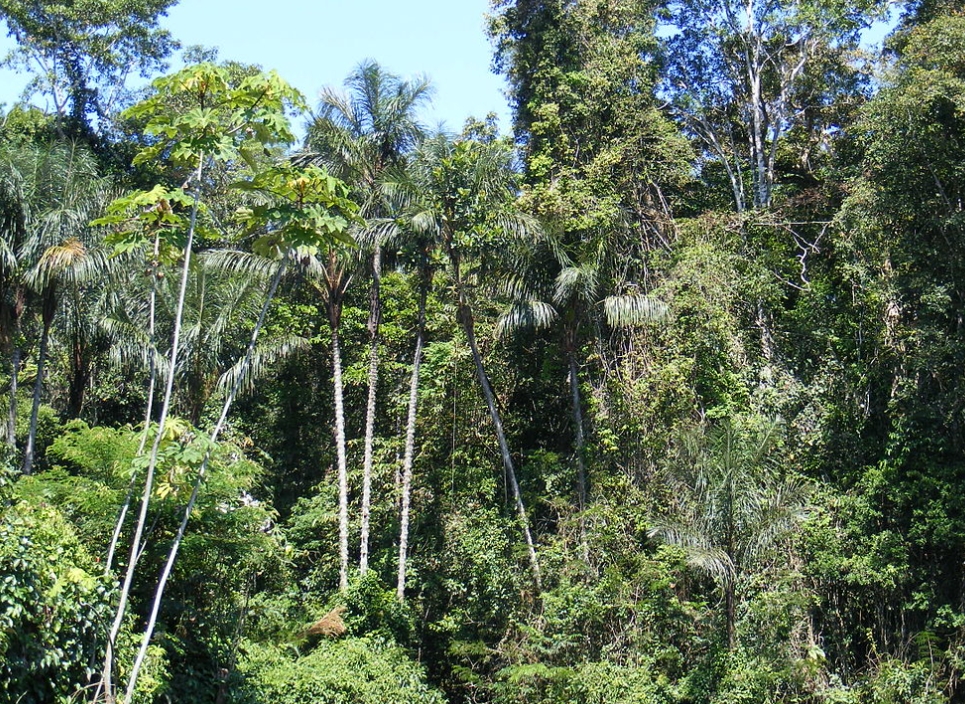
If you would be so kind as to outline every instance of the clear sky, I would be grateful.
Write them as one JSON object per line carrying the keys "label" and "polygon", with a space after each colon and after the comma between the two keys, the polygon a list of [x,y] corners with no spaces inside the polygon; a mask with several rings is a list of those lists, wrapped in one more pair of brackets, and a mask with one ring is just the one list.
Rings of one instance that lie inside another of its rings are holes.
{"label": "clear sky", "polygon": [[[449,129],[458,130],[468,116],[483,117],[492,110],[499,114],[501,129],[508,131],[509,114],[502,79],[491,72],[492,50],[484,29],[488,0],[181,0],[162,22],[184,46],[199,44],[219,48],[219,58],[261,65],[265,69],[274,69],[304,93],[313,106],[321,86],[340,86],[350,71],[363,59],[375,59],[386,69],[406,78],[425,73],[435,86],[433,105],[423,117],[432,126],[444,121]],[[0,102],[13,103],[26,83],[26,77],[0,70]],[[2,24],[4,38],[0,43],[0,54],[12,45]]]}

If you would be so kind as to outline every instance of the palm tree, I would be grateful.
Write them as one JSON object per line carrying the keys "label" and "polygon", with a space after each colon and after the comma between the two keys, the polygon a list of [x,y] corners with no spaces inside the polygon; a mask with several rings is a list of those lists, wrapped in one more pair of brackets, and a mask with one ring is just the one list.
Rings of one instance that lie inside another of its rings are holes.
{"label": "palm tree", "polygon": [[415,245],[417,261],[415,265],[418,282],[418,306],[416,328],[416,337],[410,378],[400,501],[400,533],[397,576],[397,597],[400,602],[404,600],[407,575],[407,563],[411,500],[411,490],[415,449],[415,434],[417,417],[419,381],[424,345],[426,322],[426,306],[433,275],[432,256],[432,241],[413,232],[411,242]]}
{"label": "palm tree", "polygon": [[33,463],[36,417],[41,395],[50,329],[59,306],[59,278],[69,270],[84,250],[80,238],[85,232],[91,215],[103,203],[105,181],[99,176],[95,160],[77,145],[64,142],[55,142],[48,145],[6,144],[0,147],[0,326],[3,345],[11,354],[11,392],[6,429],[7,441],[13,447],[17,401],[17,379],[20,370],[21,354],[20,332],[22,320],[34,299],[39,297],[42,328],[31,424],[24,461],[24,471],[29,473]]}
{"label": "palm tree", "polygon": [[96,164],[90,156],[79,152],[72,152],[64,183],[57,191],[46,190],[47,209],[43,214],[43,227],[51,232],[54,237],[61,240],[47,247],[34,267],[27,272],[26,281],[40,300],[42,329],[37,360],[37,375],[35,383],[28,436],[24,452],[23,472],[31,474],[34,458],[38,413],[43,390],[44,374],[50,332],[54,317],[61,307],[61,298],[65,288],[77,289],[81,283],[107,271],[108,262],[103,252],[90,250],[81,238],[88,239],[89,221],[105,205],[107,195],[106,180],[98,177]]}
{"label": "palm tree", "polygon": [[684,548],[691,564],[708,573],[717,583],[723,593],[728,648],[735,647],[736,605],[741,584],[770,549],[806,516],[805,502],[809,487],[802,479],[783,473],[777,465],[775,455],[779,426],[771,421],[760,428],[742,427],[736,419],[727,419],[715,428],[699,427],[680,434],[668,477],[670,492],[675,501],[662,515],[656,517],[650,535]]}
{"label": "palm tree", "polygon": [[26,181],[21,162],[35,152],[29,148],[13,148],[9,145],[3,145],[0,155],[0,226],[2,230],[0,240],[0,342],[10,358],[10,393],[7,419],[4,427],[7,443],[11,449],[16,450],[15,430],[16,426],[18,379],[20,370],[21,354],[20,327],[22,316],[26,305],[27,289],[23,281],[24,261],[28,251],[28,221],[31,211],[28,199],[29,186]]}
{"label": "palm tree", "polygon": [[327,321],[329,328],[333,370],[333,394],[335,410],[334,429],[337,463],[337,475],[339,499],[339,552],[340,560],[339,583],[341,591],[348,587],[348,478],[347,467],[341,344],[339,332],[343,305],[348,287],[352,280],[351,263],[344,250],[332,246],[323,256],[308,259],[308,278],[322,297],[325,304]]}
{"label": "palm tree", "polygon": [[364,443],[359,572],[365,574],[368,568],[372,470],[379,355],[379,334],[382,308],[380,291],[383,257],[381,229],[373,225],[391,214],[381,186],[387,170],[401,166],[406,155],[423,137],[423,129],[416,119],[415,111],[429,99],[431,89],[425,77],[407,82],[385,71],[373,60],[361,62],[345,81],[348,95],[326,87],[322,92],[318,111],[310,123],[304,159],[325,165],[331,172],[349,185],[353,196],[361,205],[360,215],[370,223],[358,238],[369,243],[368,262],[370,285],[368,389]]}
{"label": "palm tree", "polygon": [[[669,312],[666,304],[646,294],[633,279],[626,263],[633,258],[625,256],[619,240],[627,240],[625,224],[614,223],[581,233],[576,237],[571,233],[554,233],[546,227],[538,247],[524,251],[524,258],[518,268],[519,274],[507,280],[505,287],[512,304],[500,317],[498,327],[500,331],[524,327],[538,328],[558,324],[565,359],[574,430],[575,457],[577,468],[577,508],[582,513],[586,508],[589,489],[585,455],[586,433],[580,384],[580,354],[587,326],[602,327],[603,323],[613,330],[663,320]],[[557,270],[552,278],[546,270],[547,261]]]}
{"label": "palm tree", "polygon": [[537,589],[542,587],[537,553],[511,454],[493,391],[478,347],[473,310],[473,291],[477,278],[493,260],[493,255],[505,252],[513,242],[530,238],[536,233],[536,223],[514,208],[516,189],[511,147],[506,141],[491,139],[457,139],[441,134],[425,141],[416,154],[412,168],[412,180],[420,195],[413,205],[410,222],[424,232],[432,233],[448,264],[457,318],[469,345],[477,376],[496,434],[502,461],[524,536]]}

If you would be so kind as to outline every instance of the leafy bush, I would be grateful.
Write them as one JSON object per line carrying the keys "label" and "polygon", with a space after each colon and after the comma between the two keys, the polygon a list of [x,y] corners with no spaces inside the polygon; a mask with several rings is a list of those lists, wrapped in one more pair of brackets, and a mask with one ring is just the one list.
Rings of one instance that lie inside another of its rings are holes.
{"label": "leafy bush", "polygon": [[592,662],[573,668],[532,665],[513,667],[503,671],[501,681],[495,686],[498,704],[612,704],[670,704],[679,700],[674,689],[667,679],[655,674],[654,662],[645,661],[635,665],[621,665],[610,662]]}
{"label": "leafy bush", "polygon": [[63,516],[53,508],[20,502],[6,509],[0,518],[0,702],[24,704],[66,702],[82,687],[88,683],[93,672],[91,668],[103,646],[102,637],[110,618],[110,586]]}
{"label": "leafy bush", "polygon": [[402,649],[378,638],[366,637],[323,642],[314,650],[306,655],[293,658],[276,647],[248,644],[238,666],[242,679],[233,696],[235,704],[383,704],[387,702],[404,702],[408,704],[444,704],[444,697],[426,683],[422,669],[410,660]]}

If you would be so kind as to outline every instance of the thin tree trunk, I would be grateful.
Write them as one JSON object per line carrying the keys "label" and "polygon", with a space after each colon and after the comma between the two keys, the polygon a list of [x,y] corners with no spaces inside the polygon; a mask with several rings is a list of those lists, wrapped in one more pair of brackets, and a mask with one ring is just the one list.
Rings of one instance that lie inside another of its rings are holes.
{"label": "thin tree trunk", "polygon": [[41,398],[43,390],[43,380],[49,340],[49,333],[52,322],[45,314],[40,342],[37,366],[37,374],[34,386],[30,420],[28,435],[24,453],[23,474],[28,475],[32,474],[35,450],[36,435]]}
{"label": "thin tree trunk", "polygon": [[339,493],[339,555],[340,559],[339,588],[343,591],[347,589],[348,583],[348,487],[343,396],[342,366],[340,344],[337,325],[333,325],[331,331],[335,417],[334,435],[336,444]]}
{"label": "thin tree trunk", "polygon": [[[195,194],[191,212],[173,331],[168,374],[160,415],[147,469],[139,514],[131,544],[129,560],[120,592],[118,608],[108,638],[101,685],[107,702],[111,703],[115,701],[112,681],[114,645],[122,624],[139,555],[139,547],[147,517],[160,445],[171,405],[182,323],[199,202],[197,194]],[[203,167],[203,159],[193,177],[200,183]],[[95,699],[100,692],[100,684]]]}
{"label": "thin tree trunk", "polygon": [[16,449],[16,428],[17,406],[18,378],[20,370],[21,356],[21,350],[16,340],[12,351],[11,366],[10,398],[9,400],[7,426],[7,442],[11,449]]}
{"label": "thin tree trunk", "polygon": [[133,665],[125,696],[125,702],[131,702],[137,679],[145,658],[155,627],[165,588],[177,556],[191,514],[194,508],[216,442],[224,426],[232,404],[236,397],[252,357],[269,308],[281,278],[287,266],[289,255],[288,251],[281,262],[271,282],[267,296],[259,314],[236,378],[223,405],[222,411],[209,439],[209,446],[203,458],[188,502],[155,591],[152,607],[137,657]]}
{"label": "thin tree trunk", "polygon": [[577,475],[577,498],[579,515],[580,540],[585,561],[589,562],[589,547],[586,532],[586,523],[584,513],[586,509],[588,493],[588,487],[585,456],[585,436],[581,395],[579,385],[578,368],[575,350],[571,345],[567,353],[569,368],[569,378],[576,445]]}
{"label": "thin tree trunk", "polygon": [[402,477],[401,498],[400,533],[397,584],[397,597],[400,602],[404,601],[407,572],[407,558],[410,515],[412,472],[414,457],[419,380],[424,341],[426,303],[428,283],[424,281],[420,293],[415,349],[411,376]]}
{"label": "thin tree trunk", "polygon": [[729,582],[725,586],[726,627],[729,650],[733,651],[735,647],[736,643],[735,625],[736,617],[735,590],[733,583]]}
{"label": "thin tree trunk", "polygon": [[368,324],[370,339],[370,356],[368,376],[368,391],[364,447],[363,472],[363,488],[361,512],[360,562],[360,573],[364,575],[368,571],[372,471],[374,434],[379,355],[379,331],[381,320],[380,282],[381,276],[381,248],[376,244],[372,260],[372,282],[370,294],[370,314]]}
{"label": "thin tree trunk", "polygon": [[[138,457],[142,455],[149,435],[153,409],[157,373],[155,353],[155,347],[157,274],[156,269],[160,238],[156,235],[154,245],[154,267],[151,278],[151,292],[149,298],[148,343],[149,378],[144,427],[136,454]],[[116,549],[126,516],[129,510],[137,477],[135,472],[131,478],[125,499],[118,516],[105,562],[105,575],[110,575]]]}
{"label": "thin tree trunk", "polygon": [[460,291],[458,316],[465,332],[472,354],[477,374],[495,429],[502,459],[510,486],[514,502],[523,530],[535,583],[538,591],[541,591],[541,576],[535,544],[532,537],[528,518],[522,498],[511,455],[493,392],[483,365],[474,333],[474,325],[471,309]]}
{"label": "thin tree trunk", "polygon": [[577,468],[577,490],[578,508],[581,513],[585,510],[587,499],[587,484],[585,460],[585,437],[581,398],[578,375],[578,367],[575,353],[571,348],[567,354],[569,366],[569,377],[575,432]]}

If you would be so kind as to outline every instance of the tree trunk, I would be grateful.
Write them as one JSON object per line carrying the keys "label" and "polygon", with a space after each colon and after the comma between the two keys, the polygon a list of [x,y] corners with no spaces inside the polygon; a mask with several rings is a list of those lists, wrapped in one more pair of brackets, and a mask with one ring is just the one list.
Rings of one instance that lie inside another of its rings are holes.
{"label": "tree trunk", "polygon": [[[178,302],[176,308],[169,361],[169,371],[157,429],[150,455],[138,518],[131,544],[129,559],[120,593],[118,606],[108,638],[101,684],[95,694],[96,699],[102,687],[106,701],[112,703],[115,699],[111,678],[113,673],[113,649],[124,618],[135,569],[140,554],[139,548],[147,518],[161,439],[163,435],[171,404],[188,279],[199,204],[198,196],[195,195],[191,213],[180,283]],[[193,177],[200,183],[203,166],[202,161]]]}
{"label": "tree trunk", "polygon": [[361,512],[360,562],[360,573],[364,575],[368,571],[371,497],[374,431],[376,412],[376,397],[378,377],[379,349],[379,332],[381,320],[380,282],[381,276],[381,248],[376,244],[372,261],[372,283],[370,293],[370,312],[368,326],[370,337],[370,356],[368,376],[368,391],[364,445],[363,476],[363,488]]}
{"label": "tree trunk", "polygon": [[585,461],[585,437],[581,396],[579,387],[578,366],[574,349],[569,349],[567,353],[569,368],[569,378],[575,433],[577,469],[577,490],[578,508],[581,513],[585,510],[587,499],[587,483]]}
{"label": "tree trunk", "polygon": [[335,417],[334,433],[336,445],[339,494],[339,555],[340,559],[339,588],[343,591],[347,589],[348,583],[348,487],[343,393],[342,366],[339,335],[337,325],[331,328]]}
{"label": "tree trunk", "polygon": [[36,437],[40,403],[43,390],[43,380],[49,340],[49,333],[52,321],[52,316],[48,317],[45,311],[37,364],[37,374],[34,387],[28,436],[24,453],[23,474],[31,475],[34,461]]}
{"label": "tree trunk", "polygon": [[21,356],[21,350],[17,341],[15,340],[12,352],[11,361],[11,371],[10,396],[8,409],[7,430],[7,442],[11,449],[16,449],[16,428],[17,406],[18,378],[20,370]]}
{"label": "tree trunk", "polygon": [[569,378],[574,425],[575,431],[577,471],[577,498],[579,517],[580,540],[584,559],[589,564],[589,548],[586,532],[586,523],[584,513],[586,509],[588,494],[588,486],[585,456],[585,433],[582,409],[582,400],[579,386],[578,367],[574,345],[570,344],[567,353],[569,368]]}
{"label": "tree trunk", "polygon": [[194,508],[216,442],[224,426],[231,407],[243,380],[245,372],[250,362],[269,307],[288,262],[287,252],[273,278],[267,295],[254,328],[243,360],[239,372],[223,405],[222,411],[209,439],[209,446],[202,460],[193,488],[156,589],[151,610],[138,654],[133,665],[125,696],[125,702],[132,702],[137,679],[148,649],[155,627],[165,588],[178,553],[191,514]]}
{"label": "tree trunk", "polygon": [[734,585],[732,581],[728,581],[725,585],[726,628],[727,632],[728,646],[729,650],[733,651],[736,644],[735,626],[736,618],[735,589]]}
{"label": "tree trunk", "polygon": [[[151,292],[149,298],[148,347],[149,378],[144,427],[136,456],[142,456],[149,435],[153,409],[157,373],[155,353],[156,299],[157,282],[156,271],[152,270]],[[138,474],[134,473],[131,478],[125,499],[117,518],[105,562],[105,575],[110,575],[117,546],[129,508]],[[159,241],[156,236],[154,245],[155,267],[158,254]]]}
{"label": "tree trunk", "polygon": [[[82,413],[92,373],[92,343],[86,332],[87,325],[81,318],[81,299],[83,295],[77,286],[71,286],[73,302],[71,313],[73,317],[73,334],[71,335],[70,376],[68,383],[67,402],[65,414],[68,418],[79,418]],[[157,246],[155,242],[155,253]]]}
{"label": "tree trunk", "polygon": [[397,597],[400,602],[404,601],[407,571],[407,558],[411,497],[412,470],[414,458],[419,379],[424,342],[425,316],[428,283],[424,281],[420,293],[415,349],[411,376],[406,431],[405,451],[403,463],[401,497],[400,534],[397,583]]}
{"label": "tree trunk", "polygon": [[471,309],[465,299],[464,294],[459,292],[458,316],[469,343],[479,382],[483,392],[491,418],[494,424],[503,464],[510,486],[516,510],[520,520],[529,555],[533,575],[537,590],[541,591],[541,576],[535,544],[532,537],[528,518],[522,498],[511,455],[493,392],[483,365],[474,333],[474,324]]}

